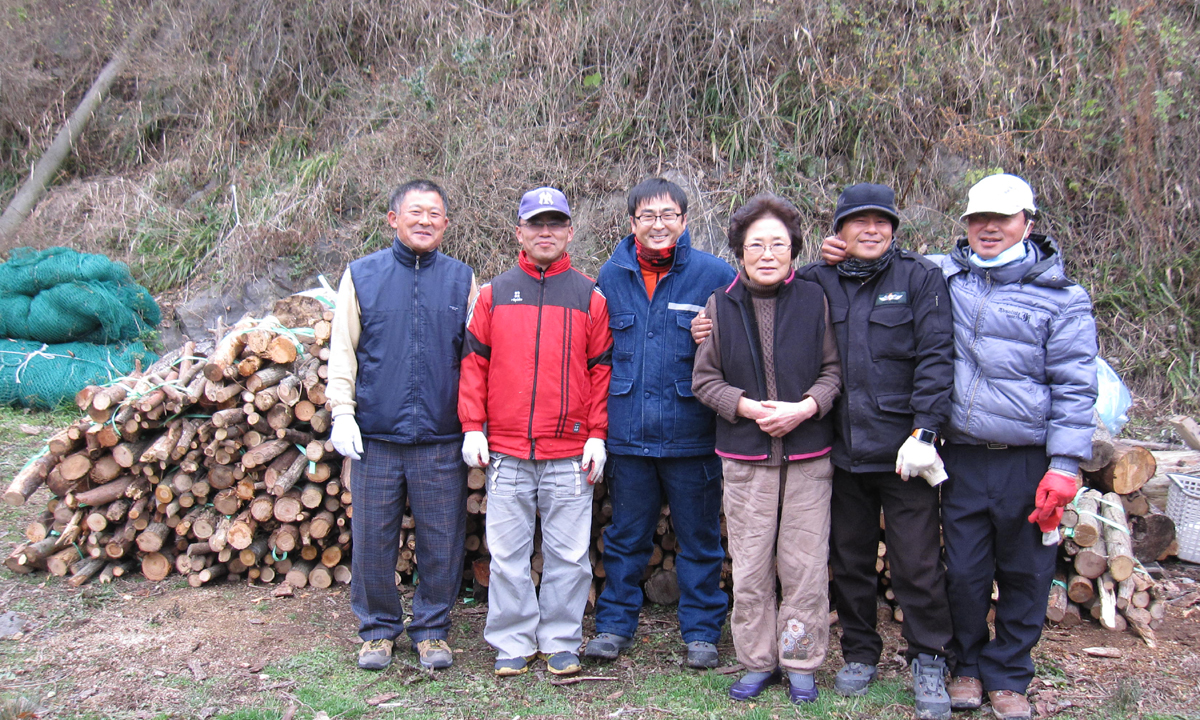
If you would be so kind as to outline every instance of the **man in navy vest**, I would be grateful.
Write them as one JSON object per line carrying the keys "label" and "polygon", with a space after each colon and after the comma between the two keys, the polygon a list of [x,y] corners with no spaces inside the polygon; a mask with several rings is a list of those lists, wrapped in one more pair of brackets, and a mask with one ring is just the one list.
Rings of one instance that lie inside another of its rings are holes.
{"label": "man in navy vest", "polygon": [[719,537],[722,490],[721,462],[714,453],[715,413],[694,398],[691,387],[696,347],[689,333],[690,323],[715,289],[730,285],[736,273],[724,260],[691,247],[687,223],[687,195],[674,183],[653,177],[632,188],[627,199],[632,233],[623,239],[599,273],[599,286],[608,299],[614,346],[609,405],[610,494],[613,502],[612,524],[604,530],[604,564],[607,582],[596,606],[596,636],[585,646],[585,657],[611,660],[632,643],[644,597],[640,585],[649,557],[662,502],[668,502],[678,547],[675,564],[680,592],[678,615],[688,667],[706,668],[718,665],[717,647],[727,608],[727,596],[718,583],[725,554]]}
{"label": "man in navy vest", "polygon": [[393,246],[352,262],[341,279],[331,341],[327,393],[333,409],[332,441],[337,451],[352,460],[351,489],[354,499],[351,605],[360,622],[359,668],[381,671],[391,663],[394,639],[405,631],[402,605],[394,578],[401,522],[408,499],[416,525],[421,580],[412,602],[412,618],[406,630],[424,668],[449,668],[454,655],[447,642],[451,609],[460,588],[464,553],[467,469],[461,458],[462,431],[457,414],[459,367],[467,311],[477,287],[470,267],[437,251],[449,222],[444,191],[431,181],[415,180],[398,187],[390,196],[387,222],[397,232]]}

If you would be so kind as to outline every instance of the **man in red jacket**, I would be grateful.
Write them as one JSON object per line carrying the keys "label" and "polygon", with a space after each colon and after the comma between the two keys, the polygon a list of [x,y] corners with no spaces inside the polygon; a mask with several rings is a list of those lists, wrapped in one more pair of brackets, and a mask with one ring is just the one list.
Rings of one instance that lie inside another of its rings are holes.
{"label": "man in red jacket", "polygon": [[[494,673],[503,676],[522,674],[539,651],[553,674],[573,674],[581,669],[577,655],[582,639],[582,618],[592,580],[589,553],[593,483],[603,476],[612,344],[607,305],[594,280],[572,268],[565,248],[574,237],[567,198],[557,189],[545,187],[526,192],[521,201],[515,235],[521,248],[517,266],[482,287],[469,316],[461,367],[458,412],[464,428],[463,458],[471,467],[486,467],[488,500],[486,531],[490,554],[489,612],[484,637],[498,652]],[[543,570],[539,594],[535,589],[530,570],[536,516],[541,515]]]}

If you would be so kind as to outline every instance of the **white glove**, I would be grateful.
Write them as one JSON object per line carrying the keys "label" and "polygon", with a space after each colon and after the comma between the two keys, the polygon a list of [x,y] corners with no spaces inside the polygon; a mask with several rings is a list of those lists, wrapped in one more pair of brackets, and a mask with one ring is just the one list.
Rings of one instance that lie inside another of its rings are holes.
{"label": "white glove", "polygon": [[936,487],[947,479],[948,476],[944,468],[944,464],[940,456],[935,455],[935,462],[932,467],[919,473],[920,476],[924,478],[931,487]]}
{"label": "white glove", "polygon": [[487,466],[490,461],[488,442],[485,434],[480,431],[469,431],[465,433],[462,448],[462,456],[464,461],[469,467],[480,468]]}
{"label": "white glove", "polygon": [[334,417],[331,435],[331,440],[336,451],[343,456],[356,460],[361,460],[361,454],[364,450],[360,430],[354,416],[349,414],[345,414]]}
{"label": "white glove", "polygon": [[939,460],[935,446],[929,443],[922,442],[914,437],[909,436],[904,442],[897,454],[895,471],[906,481],[933,468]]}
{"label": "white glove", "polygon": [[606,461],[605,441],[598,438],[589,438],[585,443],[581,463],[582,467],[586,469],[590,467],[590,471],[587,479],[589,484],[594,484],[603,478],[603,471]]}

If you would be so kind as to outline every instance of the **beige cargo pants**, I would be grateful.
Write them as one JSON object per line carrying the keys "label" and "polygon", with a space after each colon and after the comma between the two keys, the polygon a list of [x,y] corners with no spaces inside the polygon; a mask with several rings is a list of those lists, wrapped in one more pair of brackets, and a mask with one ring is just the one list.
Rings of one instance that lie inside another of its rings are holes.
{"label": "beige cargo pants", "polygon": [[[770,671],[780,666],[786,671],[812,672],[823,662],[828,646],[828,552],[832,467],[828,456],[786,463],[781,467],[758,466],[723,458],[724,482],[723,505],[727,523],[729,549],[733,563],[733,606],[731,626],[738,661],[750,671]],[[776,576],[782,588],[782,598],[776,598]]]}

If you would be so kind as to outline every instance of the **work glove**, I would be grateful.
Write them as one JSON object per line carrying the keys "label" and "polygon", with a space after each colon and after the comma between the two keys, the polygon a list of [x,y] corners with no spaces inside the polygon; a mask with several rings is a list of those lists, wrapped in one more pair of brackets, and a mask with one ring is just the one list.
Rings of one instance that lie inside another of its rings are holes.
{"label": "work glove", "polygon": [[920,475],[934,468],[935,464],[940,463],[935,445],[923,442],[914,437],[910,436],[905,441],[899,450],[896,459],[895,471],[906,481],[912,477]]}
{"label": "work glove", "polygon": [[1056,529],[1060,523],[1064,507],[1073,500],[1077,491],[1077,477],[1054,469],[1048,469],[1038,486],[1035,498],[1035,509],[1028,518],[1029,522],[1037,524],[1043,533],[1049,533]]}
{"label": "work glove", "polygon": [[359,427],[354,416],[350,414],[345,414],[334,417],[331,435],[331,440],[336,451],[343,456],[355,460],[361,460],[361,454],[363,450],[363,445]]}
{"label": "work glove", "polygon": [[594,484],[601,479],[606,461],[606,453],[604,440],[597,438],[589,438],[585,443],[582,456],[581,464],[584,469],[590,469],[587,479],[589,484]]}
{"label": "work glove", "polygon": [[462,458],[469,467],[482,468],[488,465],[490,461],[488,442],[485,434],[480,431],[469,431],[465,433],[462,448]]}
{"label": "work glove", "polygon": [[935,487],[945,481],[948,477],[944,467],[944,463],[940,457],[935,455],[935,462],[932,467],[919,473],[920,476],[924,478],[931,487]]}

